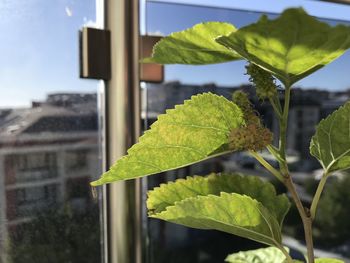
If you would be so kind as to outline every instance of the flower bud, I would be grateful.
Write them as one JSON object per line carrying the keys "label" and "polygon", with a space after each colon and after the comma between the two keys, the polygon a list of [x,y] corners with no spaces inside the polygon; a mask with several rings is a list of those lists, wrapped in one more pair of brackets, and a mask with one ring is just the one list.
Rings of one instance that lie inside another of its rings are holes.
{"label": "flower bud", "polygon": [[252,63],[251,63],[246,66],[247,74],[251,76],[250,77],[249,80],[255,85],[258,98],[263,100],[267,98],[271,98],[277,94],[277,85],[275,84],[275,80],[273,76],[268,72],[256,65]]}
{"label": "flower bud", "polygon": [[242,127],[234,129],[230,132],[229,139],[229,147],[230,149],[239,151],[244,150],[250,150],[257,151],[261,150],[268,145],[272,143],[273,135],[270,130],[258,124],[250,123],[246,127]]}
{"label": "flower bud", "polygon": [[243,113],[243,115],[246,125],[243,127],[236,128],[232,130],[229,135],[229,148],[233,150],[239,151],[246,150],[252,150],[257,151],[261,150],[268,145],[272,143],[273,135],[271,131],[263,126],[261,121],[257,113],[253,108],[253,106],[249,99],[247,94],[242,91],[237,91],[233,93],[232,98],[233,102],[239,106]]}

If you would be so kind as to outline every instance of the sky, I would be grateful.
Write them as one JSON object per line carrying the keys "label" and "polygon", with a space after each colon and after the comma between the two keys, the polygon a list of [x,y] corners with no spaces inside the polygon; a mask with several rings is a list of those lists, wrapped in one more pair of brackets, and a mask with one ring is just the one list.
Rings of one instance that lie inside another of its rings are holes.
{"label": "sky", "polygon": [[44,100],[47,93],[58,92],[96,92],[97,85],[95,80],[79,80],[78,55],[78,31],[82,24],[95,22],[95,0],[0,0],[0,92],[0,108],[26,106],[30,105],[32,100]]}
{"label": "sky", "polygon": [[[0,0],[0,103],[0,108],[29,106],[32,100],[44,100],[48,93],[61,92],[97,92],[98,81],[79,79],[78,56],[78,31],[84,24],[93,25],[96,19],[95,0]],[[225,9],[157,3],[152,2],[147,4],[146,15],[147,20],[143,22],[147,32],[166,35],[172,32],[182,30],[204,21],[225,21],[230,22],[240,27],[256,20],[261,15],[253,12],[245,12]],[[222,86],[233,86],[248,82],[244,73],[244,62],[233,62],[208,66],[166,66],[166,81],[178,80],[184,83],[192,84],[215,83]],[[323,69],[298,84],[305,88],[317,87],[322,89],[339,90],[350,87],[350,80],[347,73],[350,66],[350,54],[347,54],[327,68]],[[235,3],[236,8],[249,2],[251,6],[261,8],[261,0],[234,1],[221,0],[216,2],[223,5],[228,2]],[[343,18],[348,16],[349,10],[345,8],[335,12],[329,9],[332,16]],[[280,3],[286,0],[265,0],[265,7],[269,3]],[[213,1],[203,0],[188,0],[185,2],[202,2],[213,3]],[[311,10],[325,12],[325,8],[318,8],[316,4]],[[309,4],[316,1],[291,1]],[[324,6],[323,2],[320,6]]]}

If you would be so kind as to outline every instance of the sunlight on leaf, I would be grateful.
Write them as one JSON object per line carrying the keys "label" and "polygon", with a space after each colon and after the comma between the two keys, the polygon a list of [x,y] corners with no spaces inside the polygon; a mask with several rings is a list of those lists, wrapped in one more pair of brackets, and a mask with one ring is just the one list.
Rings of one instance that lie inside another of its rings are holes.
{"label": "sunlight on leaf", "polygon": [[152,57],[144,59],[143,62],[149,63],[170,64],[188,64],[197,65],[219,63],[240,59],[241,57],[216,42],[215,38],[223,35],[227,35],[237,30],[232,24],[220,22],[207,22],[205,23],[198,24],[193,27],[180,32],[173,33],[159,41],[154,47]]}
{"label": "sunlight on leaf", "polygon": [[263,243],[276,246],[280,246],[281,240],[281,226],[284,218],[289,209],[290,204],[286,195],[276,195],[275,189],[270,183],[264,182],[259,177],[247,176],[243,176],[235,174],[226,174],[220,175],[212,174],[206,177],[196,176],[182,179],[162,185],[149,192],[148,196],[147,205],[150,217],[156,218],[195,228],[204,229],[213,229],[237,235]]}
{"label": "sunlight on leaf", "polygon": [[191,100],[185,101],[183,105],[177,105],[175,109],[167,110],[166,114],[160,115],[158,119],[144,135],[140,137],[139,142],[130,148],[127,155],[118,160],[99,180],[91,183],[92,186],[95,186],[116,181],[135,178],[158,173],[182,167],[216,156],[233,151],[228,148],[228,137],[231,130],[245,125],[242,112],[237,105],[223,97],[208,93],[204,93],[196,96],[192,96]]}
{"label": "sunlight on leaf", "polygon": [[302,9],[293,8],[285,11],[276,20],[269,20],[266,16],[262,16],[257,23],[246,26],[227,36],[218,37],[217,42],[239,54],[239,55],[270,72],[279,79],[286,85],[290,85],[328,64],[343,54],[350,46],[350,27],[343,25],[338,25],[333,27],[310,16]]}
{"label": "sunlight on leaf", "polygon": [[206,229],[217,230],[247,238],[262,243],[275,246],[281,246],[281,237],[280,226],[271,212],[259,202],[247,196],[234,193],[227,193],[223,192],[218,196],[212,195],[187,198],[181,201],[177,202],[173,206],[169,206],[162,212],[149,215],[152,217],[194,228],[201,229]]}
{"label": "sunlight on leaf", "polygon": [[262,203],[267,209],[273,213],[280,225],[282,227],[283,220],[290,207],[290,203],[286,195],[277,195],[273,185],[255,176],[243,176],[239,174],[211,174],[205,177],[201,176],[188,177],[185,179],[179,179],[174,182],[163,184],[148,193],[147,206],[151,214],[159,213],[165,210],[169,206],[173,205],[177,202],[191,197],[213,195],[220,195],[221,192],[243,194],[251,197]]}
{"label": "sunlight on leaf", "polygon": [[317,158],[327,173],[350,168],[350,102],[348,102],[319,123],[316,129],[316,134],[312,138],[310,146],[310,151],[313,156]]}

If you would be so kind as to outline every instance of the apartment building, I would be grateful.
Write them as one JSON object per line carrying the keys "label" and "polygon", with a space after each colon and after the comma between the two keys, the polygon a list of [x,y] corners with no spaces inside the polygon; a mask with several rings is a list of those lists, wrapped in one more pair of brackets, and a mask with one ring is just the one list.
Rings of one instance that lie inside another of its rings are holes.
{"label": "apartment building", "polygon": [[[91,200],[91,196],[88,182],[100,174],[101,170],[99,161],[98,124],[96,99],[96,94],[51,94],[42,102],[33,102],[31,108],[9,109],[0,109],[0,250],[4,249],[9,236],[14,233],[19,225],[29,222],[38,214],[58,204],[68,203],[76,210],[83,209]],[[288,148],[291,153],[296,153],[302,161],[298,169],[305,171],[313,170],[318,165],[308,153],[309,142],[314,133],[316,124],[331,111],[343,104],[349,99],[349,94],[311,90],[294,89],[291,104],[289,126]],[[249,85],[244,85],[240,87],[218,87],[213,84],[201,85],[185,85],[179,82],[171,82],[158,85],[153,84],[144,89],[142,113],[143,119],[148,121],[145,126],[152,123],[158,114],[164,113],[167,108],[171,108],[196,94],[209,91],[230,98],[233,90],[242,89],[254,96],[254,89]],[[213,159],[204,163],[168,173],[165,177],[155,177],[149,181],[150,185],[159,185],[158,180],[174,179],[192,174],[201,174],[222,170],[224,161],[220,159]],[[266,124],[274,133],[278,133],[277,121],[269,104],[253,100],[256,109],[260,114]]]}
{"label": "apartment building", "polygon": [[96,94],[52,94],[43,102],[34,102],[31,108],[0,110],[0,242],[0,250],[5,248],[8,236],[15,232],[17,226],[30,221],[38,214],[53,206],[68,202],[75,209],[83,209],[90,200],[88,182],[100,173],[100,163],[96,161],[99,155],[98,142],[98,126],[96,110]]}

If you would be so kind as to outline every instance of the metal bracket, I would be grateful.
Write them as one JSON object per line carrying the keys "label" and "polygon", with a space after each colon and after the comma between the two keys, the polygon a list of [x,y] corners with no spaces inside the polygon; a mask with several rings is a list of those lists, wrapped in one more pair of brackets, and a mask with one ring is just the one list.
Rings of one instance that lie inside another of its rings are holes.
{"label": "metal bracket", "polygon": [[110,46],[110,38],[111,38],[109,30],[96,29],[96,28],[83,27],[79,32],[79,40],[80,62],[80,77],[83,78],[96,79],[109,80],[111,77],[111,68],[110,53],[111,55]]}
{"label": "metal bracket", "polygon": [[[142,63],[140,69],[140,80],[142,81],[156,83],[162,83],[164,80],[164,66],[159,64],[147,63],[148,64]],[[162,37],[158,36],[154,36],[146,35],[141,37],[141,58],[145,58],[151,56],[153,48],[153,47],[156,43],[162,39]]]}

